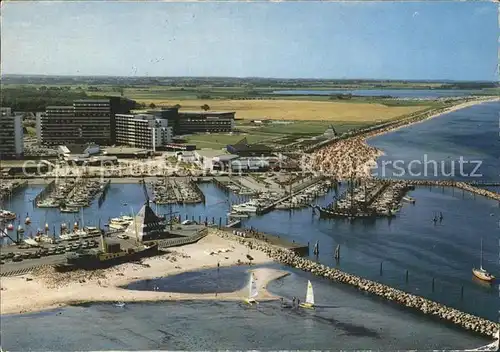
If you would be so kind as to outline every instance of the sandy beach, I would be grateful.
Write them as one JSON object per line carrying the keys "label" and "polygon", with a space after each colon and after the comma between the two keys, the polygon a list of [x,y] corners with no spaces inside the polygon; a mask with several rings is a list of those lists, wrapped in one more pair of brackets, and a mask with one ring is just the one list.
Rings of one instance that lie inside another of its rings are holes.
{"label": "sandy beach", "polygon": [[[113,301],[133,302],[144,301],[217,299],[222,300],[242,300],[248,297],[248,287],[235,292],[227,293],[194,294],[167,292],[127,290],[119,287],[134,281],[169,276],[184,272],[200,270],[217,267],[218,262],[221,267],[226,266],[238,265],[238,261],[243,264],[248,264],[247,254],[252,255],[254,264],[264,264],[272,261],[264,252],[250,249],[235,241],[224,239],[211,233],[197,243],[173,249],[171,253],[143,260],[142,264],[128,263],[112,268],[90,272],[54,273],[51,268],[43,272],[14,277],[2,277],[0,282],[1,288],[1,314],[11,314],[33,312],[79,303]],[[288,272],[264,268],[253,269],[259,288],[258,300],[278,299],[265,290],[267,284],[271,281],[287,275]],[[220,250],[218,254],[209,254]]]}
{"label": "sandy beach", "polygon": [[384,155],[383,151],[367,144],[367,139],[397,130],[418,123],[469,107],[487,102],[491,102],[500,101],[499,97],[488,97],[466,102],[451,107],[439,112],[420,119],[416,118],[410,118],[403,120],[384,128],[358,135],[354,137],[338,141],[325,146],[311,154],[308,162],[309,168],[332,176],[338,179],[346,179],[351,177],[356,177],[367,178],[371,177],[371,170],[377,166],[376,161],[378,157]]}

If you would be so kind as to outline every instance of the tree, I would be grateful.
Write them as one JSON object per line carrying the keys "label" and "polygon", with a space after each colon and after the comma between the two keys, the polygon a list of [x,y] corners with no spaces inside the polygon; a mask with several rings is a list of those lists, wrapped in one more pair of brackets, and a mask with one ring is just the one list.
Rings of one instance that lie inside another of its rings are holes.
{"label": "tree", "polygon": [[210,109],[210,108],[208,104],[205,104],[201,106],[201,109],[205,111],[211,110]]}
{"label": "tree", "polygon": [[154,103],[150,103],[149,108],[154,109],[156,108],[156,105]]}
{"label": "tree", "polygon": [[181,105],[179,104],[175,104],[173,107],[173,108],[180,109],[181,107]]}

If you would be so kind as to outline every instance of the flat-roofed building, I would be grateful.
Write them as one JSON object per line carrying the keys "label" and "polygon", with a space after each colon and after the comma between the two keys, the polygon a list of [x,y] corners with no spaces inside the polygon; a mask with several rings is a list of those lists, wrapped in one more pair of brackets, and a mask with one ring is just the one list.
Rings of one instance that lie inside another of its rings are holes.
{"label": "flat-roofed building", "polygon": [[200,111],[200,112],[189,111],[183,112],[179,112],[177,108],[167,108],[169,109],[151,110],[146,113],[154,115],[159,118],[168,120],[174,134],[175,135],[179,135],[197,133],[220,133],[231,132],[234,128],[234,124],[235,112]]}
{"label": "flat-roofed building", "polygon": [[116,143],[122,145],[127,145],[135,147],[145,148],[155,150],[171,142],[172,138],[172,131],[168,124],[168,120],[159,118],[153,115],[147,114],[116,114]]}
{"label": "flat-roofed building", "polygon": [[6,108],[2,107],[0,110],[0,159],[5,159],[22,158],[24,151],[22,116],[13,114],[11,108]]}
{"label": "flat-roofed building", "polygon": [[119,113],[126,113],[135,107],[135,102],[131,100],[118,97],[110,97],[101,99],[89,99],[75,100],[72,106],[51,106],[47,107],[45,113],[37,116],[40,139],[43,144],[50,145],[80,144],[91,143],[95,143],[101,145],[110,145],[115,144],[116,140],[115,130],[116,128],[115,114]]}

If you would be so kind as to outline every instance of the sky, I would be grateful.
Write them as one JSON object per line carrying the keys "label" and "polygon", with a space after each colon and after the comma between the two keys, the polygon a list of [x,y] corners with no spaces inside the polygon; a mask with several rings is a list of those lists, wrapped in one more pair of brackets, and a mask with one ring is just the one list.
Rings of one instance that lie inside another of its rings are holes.
{"label": "sky", "polygon": [[449,1],[393,2],[167,2],[66,1],[62,2],[10,2],[2,2],[1,60],[3,74],[146,76],[204,76],[344,79],[355,78],[375,79],[498,80],[498,57],[499,29],[497,3],[476,1],[454,2]]}

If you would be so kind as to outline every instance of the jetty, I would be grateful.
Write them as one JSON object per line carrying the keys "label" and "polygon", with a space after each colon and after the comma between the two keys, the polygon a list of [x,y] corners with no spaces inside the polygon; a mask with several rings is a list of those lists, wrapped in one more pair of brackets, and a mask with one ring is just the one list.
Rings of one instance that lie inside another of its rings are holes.
{"label": "jetty", "polygon": [[214,230],[217,235],[224,238],[235,240],[245,245],[250,248],[262,251],[278,262],[314,274],[314,275],[352,286],[358,289],[421,312],[425,314],[442,320],[484,336],[493,337],[500,328],[500,324],[474,315],[462,312],[458,310],[430,300],[425,298],[408,293],[377,282],[346,273],[338,269],[329,267],[300,256],[293,251],[263,240],[254,237],[252,238],[237,236],[226,231]]}
{"label": "jetty", "polygon": [[329,217],[333,218],[338,217],[350,218],[383,217],[393,217],[401,208],[401,203],[408,191],[415,187],[406,182],[402,181],[374,180],[367,180],[363,182],[355,182],[352,178],[349,182],[348,190],[346,191],[326,207],[317,207],[321,217]]}
{"label": "jetty", "polygon": [[185,179],[180,180],[172,178],[166,178],[150,182],[153,190],[155,204],[190,204],[205,202],[205,196],[196,183],[191,179],[183,180]]}

